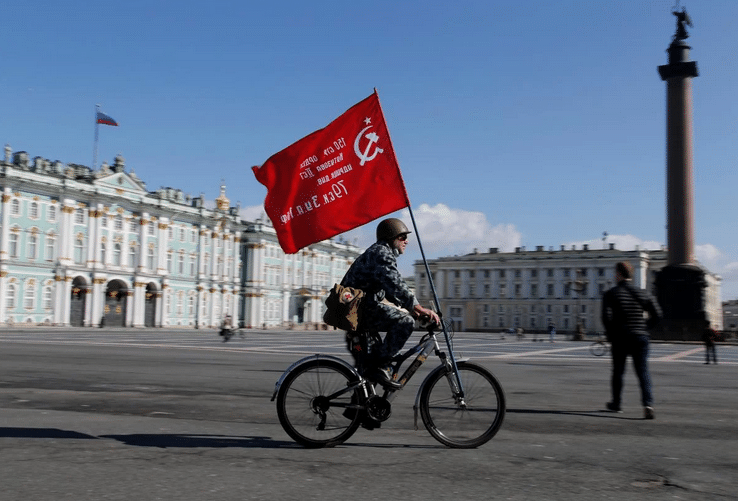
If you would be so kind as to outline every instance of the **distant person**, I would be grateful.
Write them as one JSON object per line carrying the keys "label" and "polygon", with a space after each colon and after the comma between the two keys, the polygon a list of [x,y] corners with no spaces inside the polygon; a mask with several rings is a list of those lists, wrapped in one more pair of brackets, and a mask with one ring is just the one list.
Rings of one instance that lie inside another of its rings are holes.
{"label": "distant person", "polygon": [[647,364],[649,345],[648,329],[655,327],[661,319],[661,312],[658,305],[648,293],[632,285],[631,280],[633,272],[630,264],[626,262],[618,262],[615,268],[616,285],[605,293],[602,304],[602,320],[607,338],[611,344],[612,362],[612,371],[611,384],[612,400],[606,404],[608,410],[621,413],[621,396],[626,360],[629,354],[632,358],[641,389],[641,396],[645,419],[654,419],[653,399],[650,377]]}
{"label": "distant person", "polygon": [[549,338],[550,342],[553,343],[555,342],[556,330],[554,325],[552,324],[550,324],[548,328]]}
{"label": "distant person", "polygon": [[706,352],[706,359],[705,364],[710,364],[710,359],[712,356],[713,363],[717,365],[716,352],[716,348],[715,344],[717,340],[718,336],[717,332],[708,325],[703,334],[703,340],[705,344]]}

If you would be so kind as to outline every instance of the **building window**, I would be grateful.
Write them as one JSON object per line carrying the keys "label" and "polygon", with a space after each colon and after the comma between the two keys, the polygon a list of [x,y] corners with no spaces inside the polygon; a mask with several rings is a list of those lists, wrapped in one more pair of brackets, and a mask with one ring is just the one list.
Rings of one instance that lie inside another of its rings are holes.
{"label": "building window", "polygon": [[14,216],[19,216],[20,214],[20,201],[17,199],[13,199],[11,203],[10,214]]}
{"label": "building window", "polygon": [[13,284],[9,284],[7,288],[6,295],[6,308],[9,310],[14,310],[16,307],[16,286]]}
{"label": "building window", "polygon": [[75,263],[80,264],[84,263],[84,238],[79,237],[75,240],[74,251],[74,259]]}
{"label": "building window", "polygon": [[178,272],[181,276],[182,275],[184,274],[184,258],[185,260],[184,254],[180,253],[178,257]]}
{"label": "building window", "polygon": [[11,232],[9,235],[9,253],[10,257],[17,258],[18,256],[18,241],[19,235],[11,230]]}
{"label": "building window", "polygon": [[104,265],[106,262],[106,245],[103,241],[100,246],[101,258],[101,263]]}
{"label": "building window", "polygon": [[132,217],[129,222],[130,226],[130,232],[135,234],[137,231],[137,225],[138,220],[136,217]]}
{"label": "building window", "polygon": [[25,289],[24,298],[24,309],[29,310],[33,310],[35,306],[35,282],[29,281],[26,285]]}
{"label": "building window", "polygon": [[154,270],[155,266],[155,252],[154,247],[150,247],[148,248],[147,261],[147,268],[150,270]]}
{"label": "building window", "polygon": [[154,236],[155,232],[155,222],[153,221],[149,221],[147,225],[147,231],[149,236]]}
{"label": "building window", "polygon": [[55,222],[56,220],[56,206],[51,204],[48,208],[47,215],[47,220],[50,222]]}
{"label": "building window", "polygon": [[53,292],[51,286],[46,286],[43,290],[43,308],[46,310],[53,310]]}
{"label": "building window", "polygon": [[38,214],[38,207],[39,209],[38,203],[34,201],[34,202],[31,203],[29,213],[29,217],[32,219],[38,219],[39,215]]}
{"label": "building window", "polygon": [[84,224],[84,212],[82,208],[77,208],[75,212],[75,224]]}
{"label": "building window", "polygon": [[121,266],[122,255],[122,251],[121,244],[117,242],[114,246],[113,261],[113,265],[116,266]]}
{"label": "building window", "polygon": [[51,234],[46,236],[46,253],[45,251],[46,260],[51,261],[55,261],[55,236]]}
{"label": "building window", "polygon": [[32,260],[36,260],[38,256],[37,257],[38,247],[38,239],[37,235],[33,234],[29,237],[28,255],[28,259]]}
{"label": "building window", "polygon": [[115,230],[118,231],[122,231],[123,229],[123,218],[120,214],[116,216],[115,221]]}
{"label": "building window", "polygon": [[132,268],[136,266],[137,248],[135,244],[134,244],[129,247],[128,267],[132,267]]}
{"label": "building window", "polygon": [[532,297],[536,297],[538,294],[538,290],[537,284],[531,284],[531,295]]}
{"label": "building window", "polygon": [[173,252],[170,250],[167,254],[167,272],[171,274],[172,273],[173,265]]}
{"label": "building window", "polygon": [[547,284],[547,295],[550,297],[554,296],[554,284]]}

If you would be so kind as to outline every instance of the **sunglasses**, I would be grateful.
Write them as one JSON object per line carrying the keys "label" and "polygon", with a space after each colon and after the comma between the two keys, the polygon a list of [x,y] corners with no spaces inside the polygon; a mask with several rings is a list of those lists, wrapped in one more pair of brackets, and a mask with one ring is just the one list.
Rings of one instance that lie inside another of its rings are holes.
{"label": "sunglasses", "polygon": [[409,237],[405,234],[401,235],[396,238],[401,241],[406,241],[408,238]]}

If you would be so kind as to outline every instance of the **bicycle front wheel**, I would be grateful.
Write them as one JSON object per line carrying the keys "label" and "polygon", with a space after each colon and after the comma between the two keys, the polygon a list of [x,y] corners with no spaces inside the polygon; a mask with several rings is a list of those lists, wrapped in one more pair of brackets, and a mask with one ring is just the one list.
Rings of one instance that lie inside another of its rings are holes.
{"label": "bicycle front wheel", "polygon": [[473,448],[483,445],[495,435],[503,423],[506,407],[504,392],[500,384],[493,374],[483,367],[469,362],[461,362],[457,365],[464,392],[463,399],[459,397],[455,389],[457,385],[454,373],[446,370],[443,366],[433,371],[421,392],[419,405],[422,420],[429,433],[437,440],[445,445],[455,448]]}
{"label": "bicycle front wheel", "polygon": [[590,345],[590,351],[592,355],[597,356],[601,356],[605,354],[607,350],[607,346],[605,342],[601,341],[597,341]]}
{"label": "bicycle front wheel", "polygon": [[349,386],[356,381],[356,377],[348,368],[337,362],[329,360],[312,360],[293,369],[281,384],[277,397],[277,412],[281,425],[290,437],[303,446],[313,448],[331,447],[342,443],[355,433],[360,424],[362,412],[358,407],[359,397],[359,389],[348,390]]}

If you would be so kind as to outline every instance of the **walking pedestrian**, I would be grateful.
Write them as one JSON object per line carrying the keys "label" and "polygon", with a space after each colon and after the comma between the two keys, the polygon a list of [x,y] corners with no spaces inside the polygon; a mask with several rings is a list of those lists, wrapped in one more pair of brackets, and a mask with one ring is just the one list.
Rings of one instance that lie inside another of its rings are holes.
{"label": "walking pedestrian", "polygon": [[548,328],[549,335],[549,339],[551,343],[554,343],[555,341],[556,330],[554,324],[550,324]]}
{"label": "walking pedestrian", "polygon": [[703,333],[703,340],[705,344],[706,352],[706,359],[705,364],[709,364],[711,357],[714,364],[717,364],[716,353],[716,349],[715,345],[718,336],[716,332],[709,324]]}
{"label": "walking pedestrian", "polygon": [[632,285],[631,280],[633,272],[630,264],[626,262],[618,262],[615,268],[616,285],[605,293],[602,304],[602,320],[608,340],[611,344],[612,364],[611,386],[612,400],[606,404],[608,410],[621,413],[621,396],[626,360],[629,354],[632,357],[636,374],[640,383],[641,397],[645,419],[654,419],[653,399],[650,375],[648,370],[649,330],[654,328],[662,318],[659,306],[647,292]]}

